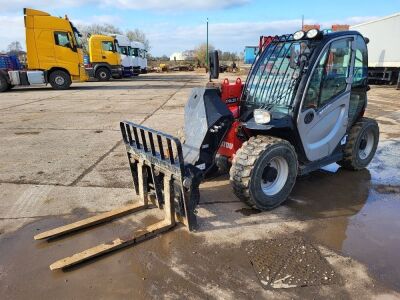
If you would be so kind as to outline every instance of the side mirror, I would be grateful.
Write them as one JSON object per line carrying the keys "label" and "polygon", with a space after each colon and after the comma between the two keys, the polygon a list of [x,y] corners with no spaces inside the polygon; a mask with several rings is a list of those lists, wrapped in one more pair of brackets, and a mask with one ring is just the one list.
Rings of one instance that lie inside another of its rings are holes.
{"label": "side mirror", "polygon": [[72,51],[77,52],[77,50],[76,46],[72,43],[68,43],[67,45],[66,43],[66,47],[70,48]]}
{"label": "side mirror", "polygon": [[209,53],[209,69],[210,79],[218,79],[219,77],[219,62],[218,51],[216,50]]}
{"label": "side mirror", "polygon": [[71,34],[69,32],[68,35],[69,41],[65,46],[71,49],[72,51],[77,52],[77,49]]}

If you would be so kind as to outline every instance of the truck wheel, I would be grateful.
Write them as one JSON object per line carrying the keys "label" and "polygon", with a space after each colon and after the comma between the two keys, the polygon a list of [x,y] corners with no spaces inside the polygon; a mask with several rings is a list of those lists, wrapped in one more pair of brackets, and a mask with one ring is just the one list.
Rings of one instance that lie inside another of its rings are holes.
{"label": "truck wheel", "polygon": [[10,89],[10,86],[8,82],[7,81],[6,77],[2,74],[0,74],[0,92],[4,92]]}
{"label": "truck wheel", "polygon": [[350,131],[347,142],[344,149],[344,158],[337,163],[346,169],[353,170],[359,170],[365,168],[369,164],[373,157],[376,151],[379,140],[379,127],[376,120],[368,118],[363,117],[357,122],[353,125]]}
{"label": "truck wheel", "polygon": [[99,81],[109,81],[111,77],[111,73],[110,72],[107,68],[101,67],[96,71],[95,76]]}
{"label": "truck wheel", "polygon": [[72,82],[71,79],[70,75],[66,72],[61,70],[56,70],[52,72],[51,72],[49,76],[49,82],[53,89],[60,90],[65,90],[69,88]]}
{"label": "truck wheel", "polygon": [[238,198],[250,206],[263,210],[270,210],[278,206],[287,199],[296,181],[298,165],[296,152],[293,146],[285,140],[268,136],[257,136],[251,138],[246,142],[242,146],[237,152],[232,162],[232,166],[230,170],[230,179],[234,192]]}

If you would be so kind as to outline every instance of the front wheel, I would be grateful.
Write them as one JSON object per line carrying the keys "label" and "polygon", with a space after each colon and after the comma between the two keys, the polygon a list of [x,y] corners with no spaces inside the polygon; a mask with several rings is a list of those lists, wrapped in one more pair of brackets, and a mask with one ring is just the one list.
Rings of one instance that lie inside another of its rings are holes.
{"label": "front wheel", "polygon": [[246,142],[242,146],[237,152],[232,162],[232,166],[230,170],[230,178],[234,193],[243,201],[250,206],[255,207],[261,210],[270,210],[278,206],[287,199],[296,181],[298,165],[296,152],[294,148],[288,141],[273,137],[267,136],[257,136],[251,138]]}
{"label": "front wheel", "polygon": [[102,67],[97,70],[95,76],[99,81],[109,81],[111,77],[111,72],[106,68]]}
{"label": "front wheel", "polygon": [[62,90],[68,89],[72,83],[70,75],[66,72],[61,70],[57,70],[52,72],[51,72],[49,76],[49,82],[53,89]]}
{"label": "front wheel", "polygon": [[344,156],[342,160],[337,163],[346,169],[353,170],[359,170],[365,168],[371,161],[376,151],[379,140],[379,127],[375,119],[367,118],[363,117],[357,122],[353,126],[350,131],[347,142],[345,146],[344,152]]}

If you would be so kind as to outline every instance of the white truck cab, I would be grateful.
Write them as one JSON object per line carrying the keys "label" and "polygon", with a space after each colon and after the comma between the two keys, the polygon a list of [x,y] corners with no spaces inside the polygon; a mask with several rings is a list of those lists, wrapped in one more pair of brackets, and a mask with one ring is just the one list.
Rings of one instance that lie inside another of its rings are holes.
{"label": "white truck cab", "polygon": [[132,41],[131,44],[134,61],[134,68],[136,72],[136,69],[138,73],[147,73],[147,51],[145,48],[143,43],[135,41]]}
{"label": "white truck cab", "polygon": [[132,55],[131,43],[127,37],[123,35],[119,34],[112,34],[112,35],[115,39],[117,43],[117,49],[121,56],[121,62],[123,69],[123,76],[125,77],[129,77],[133,75],[135,73],[133,69],[134,63]]}

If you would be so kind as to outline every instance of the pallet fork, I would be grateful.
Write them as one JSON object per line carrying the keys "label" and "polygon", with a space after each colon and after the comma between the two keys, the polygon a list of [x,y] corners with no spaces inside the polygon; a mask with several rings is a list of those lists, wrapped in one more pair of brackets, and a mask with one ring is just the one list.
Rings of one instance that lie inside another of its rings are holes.
{"label": "pallet fork", "polygon": [[130,236],[104,243],[57,261],[50,265],[51,270],[61,269],[72,266],[109,252],[138,243],[173,228],[178,223],[183,223],[190,232],[195,229],[197,225],[195,213],[195,208],[199,200],[199,186],[203,173],[191,165],[184,165],[181,143],[178,139],[170,135],[129,122],[123,120],[120,124],[122,136],[125,143],[135,191],[140,198],[139,203],[126,206],[44,232],[34,236],[34,240],[50,239],[58,237],[95,225],[107,222],[129,214],[151,208],[155,205],[160,209],[164,210],[165,216],[163,220],[133,232]]}

